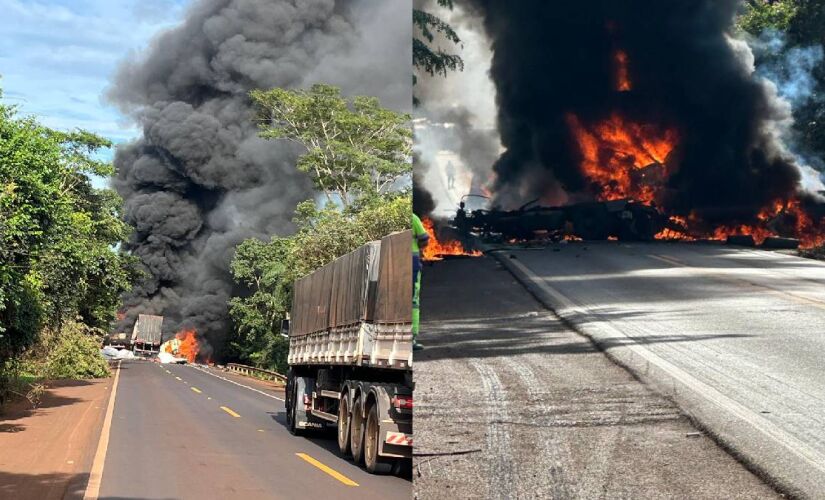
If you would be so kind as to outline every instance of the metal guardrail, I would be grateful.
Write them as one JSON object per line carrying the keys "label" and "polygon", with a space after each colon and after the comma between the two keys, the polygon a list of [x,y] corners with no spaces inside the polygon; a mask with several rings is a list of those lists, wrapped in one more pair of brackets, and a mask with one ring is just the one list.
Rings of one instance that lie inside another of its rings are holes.
{"label": "metal guardrail", "polygon": [[285,383],[287,379],[285,375],[272,371],[235,363],[228,363],[226,366],[228,370],[246,375],[258,376],[260,378],[275,380]]}

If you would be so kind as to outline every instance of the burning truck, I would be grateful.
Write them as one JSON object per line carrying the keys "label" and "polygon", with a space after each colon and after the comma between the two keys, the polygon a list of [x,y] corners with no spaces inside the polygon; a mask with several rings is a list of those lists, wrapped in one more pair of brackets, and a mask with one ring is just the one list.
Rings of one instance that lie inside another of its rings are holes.
{"label": "burning truck", "polygon": [[472,15],[478,16],[493,53],[488,74],[496,90],[496,120],[501,152],[493,161],[491,177],[483,190],[499,208],[458,212],[451,225],[460,231],[509,241],[535,238],[537,234],[571,239],[672,240],[729,240],[756,244],[810,247],[825,245],[825,199],[822,173],[815,170],[817,152],[805,147],[794,128],[793,103],[786,98],[783,82],[770,80],[755,70],[753,49],[737,32],[735,21],[741,3],[736,0],[637,0],[631,9],[624,2],[505,2],[470,0]]}
{"label": "burning truck", "polygon": [[314,429],[335,428],[340,453],[364,463],[370,473],[390,467],[398,473],[412,457],[412,418],[413,398],[412,369],[412,269],[410,255],[411,231],[404,231],[367,244],[339,258],[295,282],[290,320],[285,325],[289,337],[288,368],[285,406],[289,431],[298,434]]}

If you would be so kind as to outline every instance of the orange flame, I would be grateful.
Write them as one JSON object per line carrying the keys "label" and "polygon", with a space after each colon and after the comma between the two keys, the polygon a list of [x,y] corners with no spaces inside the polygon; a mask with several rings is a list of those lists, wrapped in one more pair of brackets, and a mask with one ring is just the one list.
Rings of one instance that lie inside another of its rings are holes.
{"label": "orange flame", "polygon": [[574,114],[567,114],[568,124],[580,148],[582,156],[581,168],[586,177],[601,191],[596,196],[601,200],[611,200],[629,198],[645,203],[653,203],[655,196],[655,183],[644,182],[645,169],[660,169],[659,175],[664,179],[668,174],[665,160],[676,144],[678,134],[672,129],[661,130],[628,121],[615,113],[606,120],[588,129]]}
{"label": "orange flame", "polygon": [[186,329],[176,334],[176,338],[181,341],[178,351],[180,356],[185,357],[190,363],[194,362],[199,351],[199,346],[194,329]]}
{"label": "orange flame", "polygon": [[193,363],[198,355],[200,347],[197,338],[196,333],[194,329],[184,329],[175,334],[175,342],[169,342],[165,343],[164,350],[169,353],[175,356],[186,358],[189,363]]}
{"label": "orange flame", "polygon": [[466,251],[460,241],[455,240],[451,241],[439,241],[436,236],[433,222],[429,217],[422,218],[422,223],[429,236],[429,241],[427,245],[422,251],[422,259],[428,261],[442,260],[443,256],[450,255],[480,256],[483,254],[479,251]]}
{"label": "orange flame", "polygon": [[[666,161],[679,140],[678,132],[671,128],[633,122],[616,112],[596,124],[585,124],[576,114],[568,113],[566,117],[569,129],[579,147],[581,155],[581,171],[590,182],[593,193],[599,201],[630,199],[649,205],[654,202],[675,166]],[[654,237],[660,239],[693,240],[700,238],[723,240],[732,235],[751,235],[757,244],[761,244],[766,238],[777,234],[774,222],[780,219],[786,220],[784,230],[795,235],[804,249],[825,244],[825,218],[815,221],[801,207],[796,197],[771,202],[757,215],[755,224],[731,224],[710,228],[693,212],[686,217],[670,216],[671,227],[663,230]],[[632,89],[628,68],[628,55],[622,50],[615,50],[614,55],[616,91],[627,91]],[[611,32],[615,30],[615,23],[610,22],[607,27]]]}
{"label": "orange flame", "polygon": [[614,52],[614,59],[616,66],[616,90],[622,92],[628,91],[632,89],[632,87],[629,76],[628,67],[628,60],[627,53],[622,50],[618,50]]}

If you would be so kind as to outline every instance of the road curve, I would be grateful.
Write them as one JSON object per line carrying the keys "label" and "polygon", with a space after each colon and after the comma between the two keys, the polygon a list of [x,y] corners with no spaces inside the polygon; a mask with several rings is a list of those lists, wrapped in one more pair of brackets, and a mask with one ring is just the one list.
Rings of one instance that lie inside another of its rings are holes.
{"label": "road curve", "polygon": [[636,374],[671,396],[724,444],[793,495],[821,499],[825,493],[825,372],[822,368],[825,349],[825,263],[772,252],[709,244],[663,243],[639,244],[578,242],[534,250],[505,249],[496,254],[543,302]]}
{"label": "road curve", "polygon": [[292,498],[410,499],[411,482],[397,477],[372,475],[337,454],[337,445],[333,439],[296,437],[289,434],[284,425],[284,409],[281,395],[256,392],[220,378],[220,372],[179,365],[164,365],[142,361],[123,362],[115,404],[110,437],[103,470],[100,498],[182,499],[195,498],[287,499]]}

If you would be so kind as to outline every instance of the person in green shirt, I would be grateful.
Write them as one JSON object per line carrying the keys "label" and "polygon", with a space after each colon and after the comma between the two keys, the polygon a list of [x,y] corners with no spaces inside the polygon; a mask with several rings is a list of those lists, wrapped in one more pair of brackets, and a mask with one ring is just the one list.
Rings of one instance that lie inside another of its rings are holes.
{"label": "person in green shirt", "polygon": [[419,331],[420,313],[420,298],[421,278],[422,262],[420,252],[421,249],[425,248],[429,241],[429,235],[426,231],[419,217],[413,213],[412,216],[412,227],[413,237],[412,242],[413,294],[412,317],[413,349],[418,350],[422,349],[423,345],[417,342],[417,336]]}

